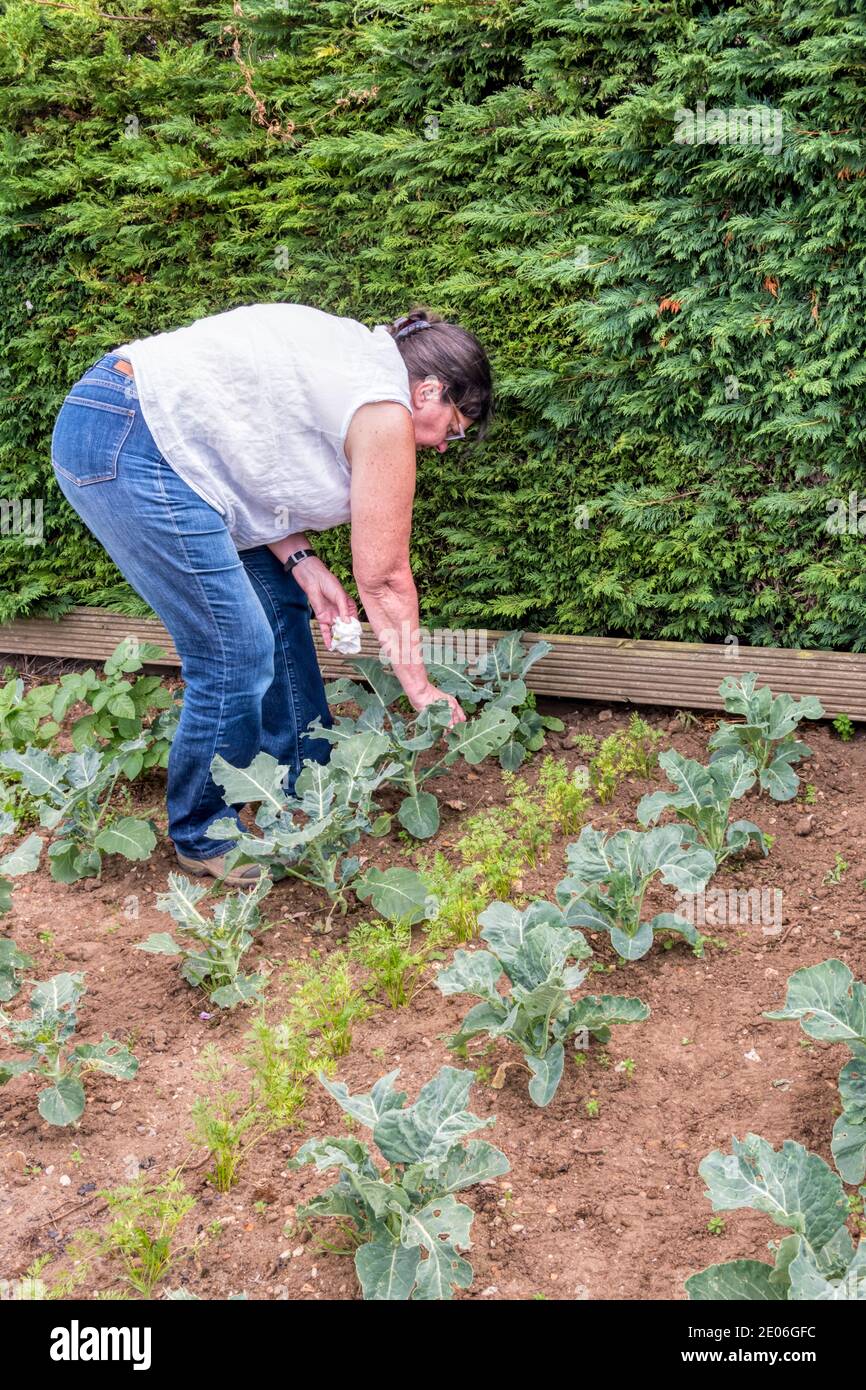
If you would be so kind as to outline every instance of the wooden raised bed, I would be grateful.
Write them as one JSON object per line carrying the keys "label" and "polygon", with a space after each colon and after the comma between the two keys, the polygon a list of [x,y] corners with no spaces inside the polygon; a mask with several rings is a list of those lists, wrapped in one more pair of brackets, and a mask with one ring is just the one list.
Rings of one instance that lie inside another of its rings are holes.
{"label": "wooden raised bed", "polygon": [[[818,695],[830,716],[845,712],[852,720],[866,721],[866,654],[557,635],[526,633],[528,642],[544,636],[554,649],[530,670],[528,686],[539,694],[576,699],[717,710],[723,708],[717,691],[722,678],[753,671],[776,692]],[[101,609],[76,607],[59,620],[21,619],[0,628],[0,651],[9,654],[104,660],[124,637],[131,636],[164,647],[166,657],[152,665],[177,669],[181,662],[164,627],[156,620],[131,618]],[[348,672],[349,659],[327,653],[317,638],[317,650],[323,674],[329,679]],[[378,646],[369,627],[364,626],[363,655],[377,655]],[[486,636],[490,644],[503,634],[488,629]]]}

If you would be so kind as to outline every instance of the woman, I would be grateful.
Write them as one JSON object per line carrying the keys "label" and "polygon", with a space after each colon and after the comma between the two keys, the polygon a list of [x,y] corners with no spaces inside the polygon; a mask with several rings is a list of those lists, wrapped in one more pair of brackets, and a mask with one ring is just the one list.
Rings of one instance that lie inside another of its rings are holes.
{"label": "woman", "polygon": [[[355,616],[357,609],[339,581],[315,555],[307,534],[351,520],[353,573],[366,613],[378,640],[391,651],[395,673],[416,712],[437,700],[449,700],[453,723],[465,718],[457,702],[431,684],[414,640],[390,648],[391,634],[417,634],[420,615],[408,557],[417,447],[444,450],[475,423],[483,430],[491,410],[491,374],[485,354],[473,335],[420,310],[375,329],[304,306],[275,303],[241,307],[171,332],[131,342],[104,356],[73,386],[60,411],[52,439],[52,464],[61,490],[124,575],[166,625],[180,656],[187,691],[168,767],[169,830],[179,862],[187,872],[223,878],[231,842],[208,839],[207,827],[227,810],[209,769],[217,753],[234,766],[247,767],[262,748],[289,767],[289,789],[305,757],[326,762],[331,746],[304,733],[311,719],[331,723],[310,629],[310,606],[329,648],[333,620]],[[227,875],[227,882],[247,882],[260,872],[253,864]]]}

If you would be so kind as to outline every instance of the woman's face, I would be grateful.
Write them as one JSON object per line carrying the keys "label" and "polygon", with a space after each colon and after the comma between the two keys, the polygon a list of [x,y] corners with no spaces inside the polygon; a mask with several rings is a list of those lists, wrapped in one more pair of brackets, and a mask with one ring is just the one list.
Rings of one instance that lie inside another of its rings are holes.
{"label": "woman's face", "polygon": [[416,447],[432,447],[442,454],[447,450],[449,440],[458,437],[472,426],[472,420],[463,414],[451,403],[443,399],[443,383],[431,376],[412,384],[411,393],[413,420]]}

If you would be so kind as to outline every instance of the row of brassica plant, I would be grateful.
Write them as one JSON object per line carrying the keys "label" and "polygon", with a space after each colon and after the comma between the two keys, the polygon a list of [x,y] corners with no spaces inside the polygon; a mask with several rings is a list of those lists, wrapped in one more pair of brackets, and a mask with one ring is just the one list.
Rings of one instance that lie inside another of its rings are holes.
{"label": "row of brassica plant", "polygon": [[866,1187],[850,1198],[842,1184],[860,1185],[866,1175],[866,988],[843,962],[833,959],[798,970],[789,978],[785,1006],[764,1016],[774,1020],[798,1020],[808,1037],[827,1043],[845,1042],[853,1053],[838,1077],[842,1112],[834,1124],[831,1146],[838,1176],[820,1156],[787,1139],[777,1151],[766,1139],[750,1133],[742,1142],[733,1139],[731,1154],[714,1151],[698,1167],[715,1212],[748,1208],[769,1215],[774,1224],[792,1233],[770,1246],[775,1262],[741,1259],[711,1266],[685,1281],[690,1300],[779,1301],[866,1301],[866,1240],[862,1235],[856,1247],[848,1227],[849,1216],[862,1214]]}

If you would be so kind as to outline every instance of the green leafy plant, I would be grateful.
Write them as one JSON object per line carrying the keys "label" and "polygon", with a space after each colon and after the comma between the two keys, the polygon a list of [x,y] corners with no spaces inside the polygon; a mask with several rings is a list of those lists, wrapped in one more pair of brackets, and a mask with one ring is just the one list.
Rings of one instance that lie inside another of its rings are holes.
{"label": "green leafy plant", "polygon": [[222,1008],[234,1008],[237,1004],[262,1000],[266,977],[260,973],[246,975],[239,973],[243,958],[261,929],[259,905],[273,885],[264,875],[251,890],[234,893],[215,903],[212,915],[203,913],[198,905],[208,890],[202,885],[193,883],[183,874],[169,873],[169,892],[157,896],[156,907],[170,914],[189,941],[178,943],[170,933],[153,933],[136,948],[151,953],[182,957],[181,975],[191,986],[202,988],[212,1003]]}
{"label": "green leafy plant", "polygon": [[42,1277],[44,1271],[55,1257],[52,1251],[35,1259],[21,1277],[14,1280],[0,1279],[0,1301],[50,1301],[70,1298],[86,1276],[86,1270],[82,1268],[71,1270],[61,1275],[49,1284]]}
{"label": "green leafy plant", "polygon": [[[450,966],[440,972],[435,983],[444,995],[467,993],[480,996],[481,1002],[471,1010],[448,1044],[458,1050],[478,1034],[511,1040],[520,1048],[530,1074],[529,1095],[538,1106],[547,1106],[555,1094],[563,1074],[565,1044],[569,1038],[584,1031],[605,1042],[614,1023],[640,1021],[649,1015],[649,1009],[638,998],[588,995],[575,1003],[571,995],[584,982],[587,972],[567,962],[588,959],[592,953],[581,932],[570,929],[559,907],[537,900],[522,912],[507,903],[495,902],[481,915],[481,937],[489,946],[488,951],[457,951]],[[503,972],[511,985],[504,997],[497,988]]]}
{"label": "green leafy plant", "polygon": [[112,807],[112,795],[122,771],[122,758],[105,759],[97,748],[91,747],[55,758],[45,751],[29,747],[22,754],[10,749],[0,755],[0,764],[19,774],[23,785],[39,802],[39,818],[42,825],[52,831],[52,841],[48,849],[51,877],[58,882],[71,883],[87,877],[101,877],[103,854],[117,854],[131,861],[147,860],[155,847],[156,837],[150,821],[120,814]]}
{"label": "green leafy plant", "polygon": [[850,866],[841,854],[837,852],[834,858],[834,865],[825,875],[822,881],[824,885],[837,885],[841,883],[844,873],[847,872]]}
{"label": "green leafy plant", "polygon": [[[10,879],[35,871],[38,867],[43,843],[41,837],[33,833],[24,839],[20,845],[0,856],[0,915],[8,913],[11,909],[11,896],[13,886]],[[16,825],[14,814],[7,810],[0,810],[0,840],[14,832]]]}
{"label": "green leafy plant", "polygon": [[54,685],[42,684],[33,685],[25,692],[25,682],[20,676],[5,681],[0,691],[0,749],[15,749],[21,751],[29,745],[40,747],[49,745],[59,732],[60,723],[50,717],[53,703],[58,687]]}
{"label": "green leafy plant", "polygon": [[789,800],[796,796],[800,781],[792,766],[811,754],[811,749],[796,738],[796,730],[802,719],[821,719],[825,712],[817,697],[811,696],[796,700],[787,693],[774,697],[768,686],[757,687],[757,674],[748,672],[740,681],[730,677],[723,680],[719,688],[727,712],[741,715],[744,722],[737,724],[722,721],[709,742],[712,763],[740,752],[755,760],[760,788],[777,801]]}
{"label": "green leafy plant", "polygon": [[294,1168],[313,1163],[320,1172],[335,1167],[340,1170],[337,1183],[298,1211],[299,1218],[307,1222],[330,1220],[343,1240],[342,1253],[354,1252],[355,1268],[365,1301],[450,1300],[454,1287],[470,1288],[474,1272],[460,1252],[469,1249],[473,1210],[455,1199],[454,1194],[509,1172],[506,1156],[486,1141],[475,1139],[463,1146],[462,1137],[493,1124],[495,1119],[481,1120],[465,1109],[475,1073],[444,1067],[421,1090],[415,1103],[405,1106],[407,1096],[393,1087],[399,1071],[392,1071],[375,1083],[370,1093],[350,1095],[345,1084],[321,1078],[323,1085],[344,1111],[372,1131],[372,1140],[388,1167],[378,1168],[367,1145],[351,1135],[308,1140],[288,1166]]}
{"label": "green leafy plant", "polygon": [[644,778],[651,776],[658,764],[657,746],[665,736],[659,731],[654,729],[636,713],[632,713],[627,729],[618,731],[605,738],[589,766],[589,780],[600,802],[604,804],[610,801],[625,778],[632,775]]}
{"label": "green leafy plant", "polygon": [[854,725],[849,716],[843,713],[834,718],[832,722],[833,727],[841,741],[845,742],[852,741],[855,736],[855,730]]}
{"label": "green leafy plant", "polygon": [[855,980],[849,967],[837,959],[830,959],[819,964],[797,970],[788,979],[785,1006],[780,1010],[764,1013],[766,1018],[776,1020],[799,1020],[803,1030],[809,1038],[827,1042],[845,1042],[852,1052],[852,1057],[839,1074],[839,1092],[843,1110],[834,1126],[831,1147],[834,1161],[845,1183],[861,1183],[866,1175],[866,984]]}
{"label": "green leafy plant", "polygon": [[427,963],[427,950],[413,950],[411,929],[408,924],[378,921],[361,923],[351,931],[349,938],[349,955],[370,974],[364,989],[373,994],[382,992],[391,1008],[395,1009],[406,1006],[419,990],[423,972]]}
{"label": "green leafy plant", "polygon": [[19,949],[11,939],[3,937],[0,940],[0,1003],[8,1002],[19,992],[22,982],[22,973],[33,968],[34,963],[31,957]]}
{"label": "green leafy plant", "polygon": [[171,741],[179,714],[179,695],[174,698],[159,676],[138,675],[133,681],[126,678],[140,671],[144,664],[157,660],[165,655],[161,647],[126,637],[104,663],[102,677],[92,671],[65,674],[61,679],[52,703],[52,719],[59,723],[76,703],[83,702],[90,706],[90,710],[73,721],[70,730],[73,747],[79,752],[94,744],[100,747],[104,758],[120,757],[122,775],[131,780],[147,769],[167,766]]}
{"label": "green leafy plant", "polygon": [[[565,725],[555,716],[542,716],[537,712],[535,695],[527,689],[525,678],[533,665],[553,649],[551,643],[541,640],[526,649],[522,632],[514,631],[506,634],[480,658],[474,678],[469,681],[467,663],[455,662],[445,666],[434,662],[430,664],[431,678],[438,687],[456,696],[468,711],[473,712],[481,705],[511,712],[516,721],[507,741],[499,751],[499,763],[504,770],[514,772],[531,755],[543,747],[547,732],[563,732]],[[473,692],[466,688],[470,684],[475,687]]]}
{"label": "green leafy plant", "polygon": [[333,1058],[343,1057],[350,1050],[353,1026],[373,1013],[373,1007],[353,980],[348,955],[343,951],[334,951],[322,959],[316,951],[310,960],[294,962],[289,968],[287,979],[293,991],[291,1001],[292,1028],[318,1037],[323,1055]]}
{"label": "green leafy plant", "polygon": [[590,798],[587,793],[588,783],[588,773],[580,767],[570,771],[565,761],[548,755],[544,759],[539,770],[538,787],[542,797],[542,805],[545,816],[563,834],[574,834],[580,829],[590,805]]}
{"label": "green leafy plant", "polygon": [[211,1044],[203,1048],[197,1074],[197,1082],[207,1090],[195,1098],[191,1113],[194,1126],[192,1141],[208,1150],[214,1165],[208,1176],[217,1191],[226,1192],[237,1182],[239,1170],[249,1153],[275,1126],[273,1116],[262,1103],[256,1082],[244,1093],[228,1084],[236,1066],[221,1058],[216,1047]]}
{"label": "green leafy plant", "polygon": [[670,749],[662,752],[659,757],[660,766],[677,789],[674,793],[661,790],[644,796],[638,806],[637,817],[641,825],[652,825],[664,811],[671,810],[687,825],[686,839],[709,849],[718,865],[730,856],[741,853],[754,841],[766,856],[768,850],[764,834],[752,821],[740,820],[730,823],[731,804],[754,786],[757,779],[757,765],[754,759],[739,752],[706,767]]}
{"label": "green leafy plant", "polygon": [[428,890],[427,910],[428,916],[424,930],[429,946],[434,949],[470,940],[476,935],[478,915],[488,900],[478,883],[474,865],[470,863],[456,868],[439,850],[432,855],[421,860],[421,873]]}
{"label": "green leafy plant", "polygon": [[693,946],[700,944],[696,928],[685,918],[666,911],[647,921],[642,920],[643,902],[647,889],[656,878],[683,893],[701,892],[715,871],[715,859],[709,850],[691,842],[683,825],[665,825],[643,832],[623,830],[607,837],[590,825],[584,828],[577,843],[567,847],[569,874],[557,887],[556,896],[570,925],[609,933],[613,949],[625,959],[634,960],[644,956],[652,946],[654,932],[664,930],[681,934]]}
{"label": "green leafy plant", "polygon": [[234,769],[218,755],[210,768],[229,805],[259,802],[255,820],[262,837],[250,834],[232,817],[219,818],[207,829],[209,837],[236,841],[228,863],[254,862],[268,868],[275,878],[292,875],[326,892],[331,901],[331,910],[347,911],[347,893],[360,870],[360,859],[347,853],[365,833],[378,833],[387,826],[387,818],[378,817],[372,795],[385,779],[386,769],[374,770],[388,746],[385,736],[369,730],[358,734],[335,748],[327,766],[306,760],[290,797],[282,786],[289,769],[262,751],[247,769]]}
{"label": "green leafy plant", "polygon": [[[353,697],[362,708],[358,719],[343,715],[327,730],[317,720],[310,726],[311,732],[335,745],[334,760],[344,742],[359,738],[363,729],[375,742],[381,779],[404,794],[396,814],[398,822],[416,839],[430,838],[440,828],[439,802],[426,785],[461,759],[473,767],[504,746],[516,725],[516,717],[502,706],[491,707],[449,730],[450,708],[445,700],[430,705],[407,723],[384,703],[392,692],[393,676],[372,659],[356,660],[354,664],[370,683],[370,692],[351,682],[340,683],[342,698]],[[421,756],[439,744],[443,750],[431,761],[422,763]]]}
{"label": "green leafy plant", "polygon": [[687,1295],[694,1301],[743,1301],[862,1300],[866,1294],[866,1248],[861,1241],[857,1249],[846,1226],[847,1208],[842,1182],[822,1158],[787,1139],[778,1150],[758,1135],[750,1134],[741,1142],[733,1138],[731,1155],[714,1151],[698,1167],[715,1212],[747,1208],[768,1214],[775,1224],[793,1232],[771,1247],[775,1254],[775,1263],[746,1259],[713,1265],[686,1280]]}
{"label": "green leafy plant", "polygon": [[61,973],[44,982],[36,984],[30,995],[30,1018],[16,1020],[0,1008],[0,1025],[10,1046],[30,1054],[24,1060],[0,1062],[0,1086],[21,1074],[34,1073],[50,1084],[38,1094],[38,1112],[50,1125],[65,1126],[79,1119],[85,1107],[85,1094],[82,1079],[89,1071],[96,1071],[123,1080],[131,1079],[137,1072],[138,1062],[127,1047],[105,1034],[99,1044],[82,1043],[66,1047],[77,1026],[77,1009],[85,990],[83,974]]}
{"label": "green leafy plant", "polygon": [[288,1127],[306,1102],[309,1078],[320,1071],[332,1069],[333,1063],[325,1052],[322,1040],[313,1036],[305,1026],[306,1015],[300,1016],[290,1009],[286,1017],[275,1023],[269,1023],[262,1015],[255,1019],[250,1030],[245,1036],[247,1045],[241,1060],[251,1075],[257,1103],[268,1117],[268,1131]]}
{"label": "green leafy plant", "polygon": [[149,1299],[155,1288],[179,1262],[194,1253],[205,1239],[199,1235],[181,1246],[177,1244],[178,1229],[196,1205],[196,1199],[185,1190],[178,1171],[174,1170],[161,1183],[153,1183],[143,1174],[133,1182],[98,1194],[108,1205],[110,1221],[101,1233],[90,1230],[79,1232],[69,1251],[80,1258],[105,1257],[119,1261],[127,1284],[144,1298]]}

